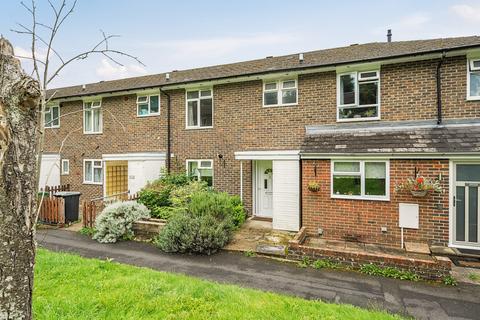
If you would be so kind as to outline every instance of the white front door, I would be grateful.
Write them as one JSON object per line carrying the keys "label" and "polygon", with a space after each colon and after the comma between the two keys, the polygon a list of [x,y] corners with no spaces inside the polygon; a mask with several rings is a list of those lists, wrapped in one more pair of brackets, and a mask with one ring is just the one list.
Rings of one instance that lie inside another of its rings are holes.
{"label": "white front door", "polygon": [[256,162],[256,178],[257,196],[256,215],[262,217],[273,218],[273,180],[272,161],[261,160]]}
{"label": "white front door", "polygon": [[454,196],[453,207],[453,243],[459,245],[473,247],[480,247],[480,195],[480,163],[455,163],[455,174],[452,192]]}

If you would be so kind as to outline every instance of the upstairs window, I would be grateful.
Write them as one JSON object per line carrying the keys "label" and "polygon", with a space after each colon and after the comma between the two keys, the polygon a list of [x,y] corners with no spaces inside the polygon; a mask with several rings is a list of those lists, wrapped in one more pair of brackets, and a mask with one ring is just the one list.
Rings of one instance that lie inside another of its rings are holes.
{"label": "upstairs window", "polygon": [[187,106],[186,115],[187,128],[211,128],[213,125],[213,97],[211,88],[206,90],[187,91],[186,95],[187,97],[186,102]]}
{"label": "upstairs window", "polygon": [[93,101],[91,102],[84,102],[84,133],[90,134],[97,133],[102,133],[102,122],[101,101]]}
{"label": "upstairs window", "polygon": [[468,89],[468,98],[475,99],[480,99],[480,59],[473,59],[469,61],[469,68],[468,81],[469,85],[467,91]]}
{"label": "upstairs window", "polygon": [[341,74],[338,75],[337,86],[337,121],[371,120],[380,119],[379,104],[380,106],[379,99],[380,94],[379,89],[379,71],[369,71],[365,72],[356,72]]}
{"label": "upstairs window", "polygon": [[45,110],[44,117],[44,127],[47,128],[56,128],[60,127],[60,107],[58,106],[47,106]]}
{"label": "upstairs window", "polygon": [[159,95],[146,95],[144,96],[137,96],[137,116],[141,117],[146,116],[159,115],[160,113],[160,106]]}
{"label": "upstairs window", "polygon": [[199,181],[206,181],[208,186],[213,186],[213,160],[187,160],[187,172],[189,176]]}
{"label": "upstairs window", "polygon": [[291,79],[292,80],[272,81],[264,82],[263,87],[263,107],[274,106],[284,106],[293,105],[297,104],[297,80]]}
{"label": "upstairs window", "polygon": [[389,168],[388,161],[332,161],[332,198],[339,198],[362,199],[384,200],[388,200],[389,194]]}
{"label": "upstairs window", "polygon": [[95,160],[85,159],[84,162],[84,184],[102,184],[103,176],[103,169],[102,160]]}

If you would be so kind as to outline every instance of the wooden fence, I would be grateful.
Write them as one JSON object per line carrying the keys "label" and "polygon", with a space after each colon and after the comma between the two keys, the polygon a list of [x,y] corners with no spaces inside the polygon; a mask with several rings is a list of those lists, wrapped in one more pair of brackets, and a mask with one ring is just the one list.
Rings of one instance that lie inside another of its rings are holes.
{"label": "wooden fence", "polygon": [[63,198],[57,197],[44,197],[41,204],[38,221],[43,223],[63,225],[65,224],[64,199]]}
{"label": "wooden fence", "polygon": [[47,196],[51,197],[57,192],[66,191],[70,191],[70,184],[65,184],[65,185],[47,186],[45,186],[45,189],[41,188],[40,189],[40,193],[46,193],[50,194]]}
{"label": "wooden fence", "polygon": [[85,200],[82,204],[82,217],[83,227],[93,228],[95,224],[95,220],[97,216],[104,208],[108,204],[117,201],[132,201],[138,199],[138,194],[131,195],[126,193],[121,195],[116,195],[109,197],[94,199],[89,201]]}

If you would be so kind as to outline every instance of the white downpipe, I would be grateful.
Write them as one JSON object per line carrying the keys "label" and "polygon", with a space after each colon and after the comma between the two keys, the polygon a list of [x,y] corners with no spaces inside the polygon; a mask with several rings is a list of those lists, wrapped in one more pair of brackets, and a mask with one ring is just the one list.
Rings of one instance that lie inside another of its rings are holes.
{"label": "white downpipe", "polygon": [[404,229],[405,228],[401,227],[401,249],[404,249]]}
{"label": "white downpipe", "polygon": [[240,196],[242,203],[243,201],[243,161],[240,161]]}

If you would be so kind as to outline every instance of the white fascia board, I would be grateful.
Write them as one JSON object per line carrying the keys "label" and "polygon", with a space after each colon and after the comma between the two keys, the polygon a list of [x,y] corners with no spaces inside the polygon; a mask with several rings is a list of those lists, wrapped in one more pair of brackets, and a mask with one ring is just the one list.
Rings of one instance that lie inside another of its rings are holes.
{"label": "white fascia board", "polygon": [[145,153],[135,153],[113,154],[106,154],[102,155],[102,159],[106,161],[125,160],[165,160],[166,158],[166,153],[164,152],[148,153],[149,152]]}
{"label": "white fascia board", "polygon": [[243,151],[235,152],[235,159],[238,160],[300,160],[300,150],[270,150],[268,151]]}
{"label": "white fascia board", "polygon": [[369,159],[451,159],[455,160],[464,159],[480,159],[480,152],[473,152],[471,153],[382,153],[378,154],[364,153],[340,154],[330,153],[331,154],[319,153],[307,153],[301,154],[301,159]]}
{"label": "white fascia board", "polygon": [[42,159],[59,160],[60,160],[61,155],[56,153],[42,153],[41,155]]}

